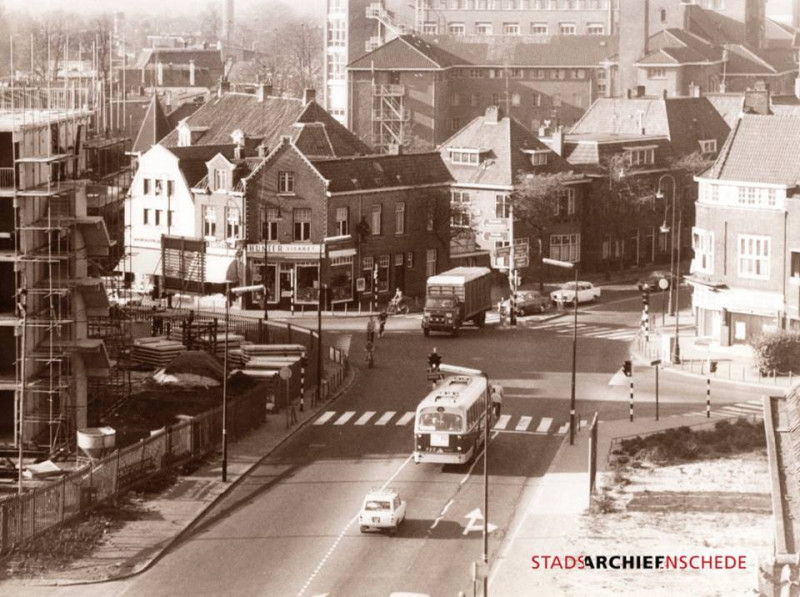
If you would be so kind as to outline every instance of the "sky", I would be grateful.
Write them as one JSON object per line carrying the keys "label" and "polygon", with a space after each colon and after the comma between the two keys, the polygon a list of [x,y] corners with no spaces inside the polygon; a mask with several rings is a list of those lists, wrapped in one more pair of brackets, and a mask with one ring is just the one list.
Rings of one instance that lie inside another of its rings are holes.
{"label": "sky", "polygon": [[[162,0],[137,0],[133,2],[125,0],[4,0],[8,10],[28,10],[32,12],[40,10],[55,10],[74,11],[83,13],[106,12],[117,10],[133,13],[148,12],[152,14],[164,13],[165,5],[169,6],[169,12],[182,12],[195,11],[214,1],[222,7],[222,0],[171,0],[167,3]],[[236,9],[260,5],[290,3],[292,7],[307,14],[323,14],[325,4],[325,0],[262,0],[235,0]]]}

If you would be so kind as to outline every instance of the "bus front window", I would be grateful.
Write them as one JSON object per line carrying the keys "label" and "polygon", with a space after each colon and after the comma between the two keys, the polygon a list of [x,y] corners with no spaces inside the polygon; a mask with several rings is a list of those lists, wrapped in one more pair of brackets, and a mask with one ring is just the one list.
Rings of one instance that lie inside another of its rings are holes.
{"label": "bus front window", "polygon": [[427,412],[420,415],[418,423],[418,427],[420,431],[439,431],[458,432],[462,431],[463,421],[461,415],[452,413]]}

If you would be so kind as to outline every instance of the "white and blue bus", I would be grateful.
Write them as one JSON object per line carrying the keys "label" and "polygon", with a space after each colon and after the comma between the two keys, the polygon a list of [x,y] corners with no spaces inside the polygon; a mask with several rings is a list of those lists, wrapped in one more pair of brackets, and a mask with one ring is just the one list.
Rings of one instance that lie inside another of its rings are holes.
{"label": "white and blue bus", "polygon": [[458,464],[470,461],[478,452],[484,441],[484,426],[486,422],[488,391],[486,378],[479,376],[456,375],[445,379],[417,406],[414,429],[414,463],[451,463]]}

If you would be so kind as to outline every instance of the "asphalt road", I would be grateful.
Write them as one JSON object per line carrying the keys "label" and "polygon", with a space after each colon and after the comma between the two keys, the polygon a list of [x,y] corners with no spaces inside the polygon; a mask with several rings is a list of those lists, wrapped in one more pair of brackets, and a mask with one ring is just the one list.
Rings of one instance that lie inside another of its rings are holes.
{"label": "asphalt road", "polygon": [[[439,336],[423,337],[414,316],[390,319],[389,333],[377,342],[376,368],[364,369],[362,332],[352,335],[351,362],[358,372],[354,386],[316,421],[296,434],[210,512],[198,529],[147,572],[129,580],[101,585],[25,593],[46,595],[142,595],[387,596],[394,591],[418,592],[438,596],[471,595],[470,563],[480,559],[482,547],[478,511],[483,512],[483,457],[465,466],[415,465],[410,459],[413,422],[407,418],[428,389],[425,373],[427,355],[435,345],[446,363],[482,369],[505,388],[504,424],[493,431],[489,451],[489,522],[496,527],[490,535],[490,556],[496,553],[509,528],[525,483],[535,483],[544,474],[566,432],[569,409],[572,335],[552,323],[464,330],[458,338]],[[630,352],[626,333],[638,325],[639,294],[609,291],[598,304],[580,309],[577,398],[579,418],[587,420],[597,411],[601,420],[628,418],[628,388],[608,385]],[[367,490],[386,485],[398,488],[408,503],[408,519],[396,536],[360,533],[355,518]],[[695,409],[705,401],[705,385],[692,379],[664,373],[661,382],[661,414],[665,416]],[[637,370],[637,416],[653,416],[654,402],[644,371]],[[720,400],[731,402],[754,399],[753,391],[732,387]],[[364,320],[347,320],[347,326],[360,330]]]}

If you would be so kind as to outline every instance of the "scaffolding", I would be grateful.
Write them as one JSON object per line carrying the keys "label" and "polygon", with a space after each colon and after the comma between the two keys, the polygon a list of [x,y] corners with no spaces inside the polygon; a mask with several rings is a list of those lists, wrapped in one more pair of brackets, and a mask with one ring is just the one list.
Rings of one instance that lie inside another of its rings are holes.
{"label": "scaffolding", "polygon": [[405,90],[404,85],[390,84],[373,84],[372,135],[372,142],[375,147],[385,152],[392,146],[403,146],[407,140],[406,129],[407,125],[410,120],[410,115],[404,104]]}

